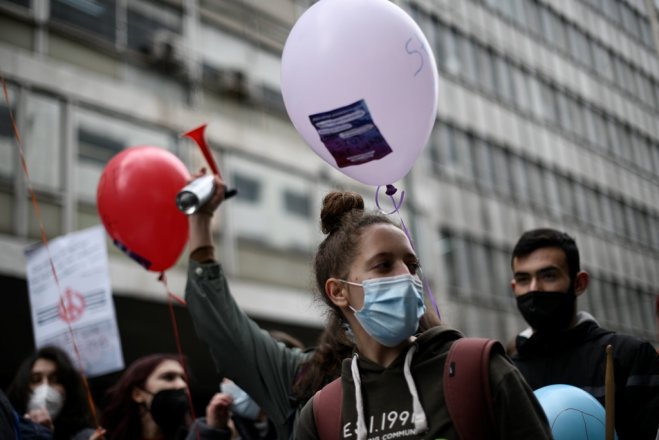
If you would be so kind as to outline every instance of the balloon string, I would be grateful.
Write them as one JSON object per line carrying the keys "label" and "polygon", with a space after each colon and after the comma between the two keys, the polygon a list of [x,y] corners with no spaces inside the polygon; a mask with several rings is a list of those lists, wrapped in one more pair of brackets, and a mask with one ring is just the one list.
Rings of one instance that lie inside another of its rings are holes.
{"label": "balloon string", "polygon": [[[186,392],[190,409],[190,414],[193,421],[196,420],[196,416],[190,390],[190,383],[187,363],[186,363],[182,348],[181,340],[177,320],[175,315],[173,299],[181,304],[186,305],[185,301],[173,293],[169,288],[165,272],[161,272],[159,276],[158,280],[163,283],[167,293],[169,311],[174,335],[177,352],[180,364],[183,366],[185,380],[187,385]],[[197,432],[197,437],[200,435]]]}
{"label": "balloon string", "polygon": [[[394,185],[388,184],[390,185],[386,185],[386,191],[385,193],[390,199],[394,208],[391,212],[385,212],[381,207],[379,201],[379,193],[381,186],[376,187],[375,200],[377,208],[386,215],[390,215],[394,213],[398,214],[400,221],[401,227],[413,249],[416,251],[415,245],[411,235],[403,219],[400,209],[402,207],[405,195],[405,190],[401,191],[400,197],[397,203],[394,196],[398,190]],[[439,319],[441,320],[441,316],[438,305],[436,301],[430,285],[427,279],[423,274],[422,270],[419,268],[419,274],[426,294],[429,298]]]}
{"label": "balloon string", "polygon": [[[19,130],[14,117],[9,96],[7,85],[4,77],[0,76],[2,83],[3,93],[7,108],[13,134],[17,144],[27,189],[30,195],[32,205],[39,224],[41,239],[47,254],[49,263],[59,296],[59,305],[60,309],[66,317],[70,316],[69,310],[63,295],[59,279],[50,250],[47,236],[39,204],[34,190],[31,183],[29,171]],[[91,413],[97,429],[100,429],[98,416],[87,378],[84,372],[81,355],[70,320],[68,319],[63,319],[66,323],[68,332],[76,358],[78,364],[78,368],[81,375]]]}

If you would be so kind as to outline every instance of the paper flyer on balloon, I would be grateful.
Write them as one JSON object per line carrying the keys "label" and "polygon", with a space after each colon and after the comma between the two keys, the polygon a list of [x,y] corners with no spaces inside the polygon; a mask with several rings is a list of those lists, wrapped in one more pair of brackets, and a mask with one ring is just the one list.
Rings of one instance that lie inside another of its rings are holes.
{"label": "paper flyer on balloon", "polygon": [[335,159],[339,168],[366,163],[375,160],[380,159],[391,153],[392,150],[373,121],[365,101],[361,100],[349,105],[327,112],[310,115],[309,119],[316,129],[326,147]]}
{"label": "paper flyer on balloon", "polygon": [[[92,377],[117,371],[124,367],[123,357],[110,284],[107,252],[104,229],[101,225],[50,240],[47,248],[41,244],[28,247],[25,251],[27,277],[35,346],[55,345],[65,350],[77,365],[77,357],[71,339],[70,324],[72,328],[84,371],[87,376]],[[59,288],[52,269],[51,258],[59,283]]]}

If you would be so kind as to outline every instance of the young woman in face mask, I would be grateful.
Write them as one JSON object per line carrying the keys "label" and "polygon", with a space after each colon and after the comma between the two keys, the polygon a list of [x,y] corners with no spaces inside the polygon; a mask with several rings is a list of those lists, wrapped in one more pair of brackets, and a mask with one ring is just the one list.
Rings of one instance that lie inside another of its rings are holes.
{"label": "young woman in face mask", "polygon": [[7,394],[15,409],[27,419],[47,427],[53,432],[54,439],[68,440],[73,439],[78,440],[97,439],[102,437],[104,431],[94,429],[87,397],[83,385],[82,377],[65,352],[58,348],[47,346],[38,350],[24,361],[19,368]]}
{"label": "young woman in face mask", "polygon": [[[327,325],[314,348],[308,350],[287,346],[277,341],[276,336],[263,331],[236,303],[221,265],[214,257],[213,215],[224,199],[224,182],[215,175],[215,192],[209,201],[193,215],[189,216],[190,233],[189,248],[191,252],[186,291],[187,308],[191,315],[198,336],[207,343],[220,374],[232,380],[252,398],[273,424],[278,438],[283,439],[293,438],[293,427],[302,405],[320,388],[339,376],[342,360],[350,356],[354,349],[354,338],[348,333],[346,321],[338,314],[329,314]],[[426,313],[419,323],[424,329],[439,325],[437,317],[432,313]]]}
{"label": "young woman in face mask", "polygon": [[137,359],[129,366],[115,385],[108,390],[108,402],[104,412],[105,420],[104,424],[111,439],[175,440],[187,438],[202,440],[208,438],[226,440],[231,436],[226,426],[228,415],[228,407],[231,403],[231,399],[219,399],[210,405],[213,410],[211,427],[205,426],[203,430],[195,429],[192,437],[189,428],[192,421],[190,413],[188,390],[184,370],[176,355],[170,354],[154,354]]}
{"label": "young woman in face mask", "polygon": [[[440,326],[418,334],[419,319],[424,313],[423,288],[418,276],[419,261],[404,232],[383,214],[365,212],[362,197],[355,193],[333,192],[325,197],[321,214],[322,230],[328,235],[320,245],[314,262],[317,285],[323,300],[337,316],[348,323],[355,337],[356,350],[352,358],[343,361],[341,376],[342,400],[335,405],[341,405],[341,423],[335,437],[362,440],[367,438],[426,439],[456,439],[457,433],[444,402],[443,369],[449,346],[461,336],[456,331]],[[519,373],[506,358],[494,352],[490,362],[490,381],[494,407],[495,430],[489,438],[508,439],[550,439],[551,433],[542,409]],[[311,399],[302,410],[296,425],[296,439],[319,439]],[[483,424],[483,419],[472,422]]]}

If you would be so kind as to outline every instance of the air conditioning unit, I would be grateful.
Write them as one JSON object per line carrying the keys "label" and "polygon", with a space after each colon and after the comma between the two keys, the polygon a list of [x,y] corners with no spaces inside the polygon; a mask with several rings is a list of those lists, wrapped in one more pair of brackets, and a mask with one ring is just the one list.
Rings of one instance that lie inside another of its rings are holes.
{"label": "air conditioning unit", "polygon": [[239,100],[244,101],[248,100],[252,96],[251,85],[245,73],[241,69],[233,68],[218,68],[205,65],[203,71],[202,82],[205,87],[210,90],[229,97]]}
{"label": "air conditioning unit", "polygon": [[164,70],[170,71],[170,73],[180,73],[185,71],[185,52],[182,37],[174,32],[164,29],[159,29],[153,33],[147,53],[150,63]]}

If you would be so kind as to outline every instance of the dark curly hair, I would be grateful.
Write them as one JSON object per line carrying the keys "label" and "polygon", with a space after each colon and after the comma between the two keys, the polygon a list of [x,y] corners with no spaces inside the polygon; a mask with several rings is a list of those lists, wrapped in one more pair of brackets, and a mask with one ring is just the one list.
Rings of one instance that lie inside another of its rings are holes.
{"label": "dark curly hair", "polygon": [[26,412],[31,393],[31,379],[32,369],[37,360],[42,359],[52,361],[56,366],[56,372],[59,382],[65,389],[65,400],[61,411],[53,421],[54,429],[54,439],[69,439],[82,430],[94,426],[86,392],[84,388],[82,375],[74,366],[70,358],[62,349],[52,346],[46,346],[39,349],[23,361],[17,371],[13,381],[8,388],[7,395],[15,409],[22,415]]}

